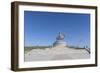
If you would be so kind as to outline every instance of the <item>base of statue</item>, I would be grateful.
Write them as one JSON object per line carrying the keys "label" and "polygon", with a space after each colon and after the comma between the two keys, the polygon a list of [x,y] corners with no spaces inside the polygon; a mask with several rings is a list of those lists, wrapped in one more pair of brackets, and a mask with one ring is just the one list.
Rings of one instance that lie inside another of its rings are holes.
{"label": "base of statue", "polygon": [[54,48],[56,46],[66,46],[66,42],[65,42],[62,40],[58,40],[54,42],[53,44]]}

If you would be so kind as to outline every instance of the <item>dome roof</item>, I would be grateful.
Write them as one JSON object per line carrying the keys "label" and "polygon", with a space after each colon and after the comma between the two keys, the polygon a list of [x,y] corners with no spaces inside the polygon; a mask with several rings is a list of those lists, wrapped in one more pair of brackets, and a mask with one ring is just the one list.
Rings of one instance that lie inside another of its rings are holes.
{"label": "dome roof", "polygon": [[59,34],[56,39],[59,40],[63,40],[65,36],[64,35],[64,34],[59,32]]}
{"label": "dome roof", "polygon": [[53,44],[53,46],[66,46],[66,42],[64,42],[65,35],[64,34],[59,32],[58,37],[57,35],[56,40]]}

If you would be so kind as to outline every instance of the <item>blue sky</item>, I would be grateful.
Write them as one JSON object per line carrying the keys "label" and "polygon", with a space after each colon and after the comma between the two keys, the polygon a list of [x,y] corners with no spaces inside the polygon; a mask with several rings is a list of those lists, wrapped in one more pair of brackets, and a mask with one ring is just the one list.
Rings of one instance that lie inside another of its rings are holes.
{"label": "blue sky", "polygon": [[76,13],[65,13],[51,12],[47,12],[31,11],[24,11],[24,40],[25,46],[37,46],[35,45],[45,46],[52,45],[56,39],[56,35],[57,36],[59,32],[61,32],[65,34],[65,38],[64,41],[66,41],[68,45],[78,46],[82,47],[87,45],[89,48],[90,44],[90,14],[84,14],[80,13],[82,14]]}

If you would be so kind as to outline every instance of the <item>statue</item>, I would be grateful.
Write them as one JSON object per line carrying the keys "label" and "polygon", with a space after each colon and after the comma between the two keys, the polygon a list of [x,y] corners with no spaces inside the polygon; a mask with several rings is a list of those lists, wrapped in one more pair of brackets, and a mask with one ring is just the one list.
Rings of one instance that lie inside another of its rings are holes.
{"label": "statue", "polygon": [[63,33],[59,32],[58,37],[57,35],[56,40],[53,45],[54,46],[66,46],[66,42],[64,42],[65,35]]}
{"label": "statue", "polygon": [[56,39],[58,40],[62,40],[66,37],[65,36],[63,33],[59,32],[59,34]]}

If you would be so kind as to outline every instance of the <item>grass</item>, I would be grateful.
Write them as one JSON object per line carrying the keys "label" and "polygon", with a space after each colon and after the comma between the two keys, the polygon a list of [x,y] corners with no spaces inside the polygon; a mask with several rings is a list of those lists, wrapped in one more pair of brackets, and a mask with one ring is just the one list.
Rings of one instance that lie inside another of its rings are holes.
{"label": "grass", "polygon": [[[25,54],[29,52],[34,49],[41,49],[45,50],[47,48],[51,48],[53,46],[27,46],[25,47],[24,48],[24,52]],[[81,47],[73,46],[65,46],[67,47],[77,49],[87,49],[85,47]]]}
{"label": "grass", "polygon": [[27,46],[29,47],[24,47],[24,50],[25,54],[34,49],[40,49],[51,48],[53,46]]}

